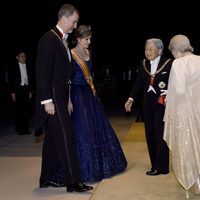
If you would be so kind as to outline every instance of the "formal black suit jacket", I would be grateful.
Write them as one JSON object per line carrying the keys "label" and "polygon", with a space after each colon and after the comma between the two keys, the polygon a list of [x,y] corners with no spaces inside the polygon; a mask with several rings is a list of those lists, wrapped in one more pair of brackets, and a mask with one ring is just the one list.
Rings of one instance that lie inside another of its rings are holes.
{"label": "formal black suit jacket", "polygon": [[[144,59],[144,63],[142,62],[139,70],[137,78],[135,82],[131,91],[130,96],[134,99],[136,99],[141,91],[143,92],[143,108],[145,128],[146,139],[149,153],[151,162],[151,169],[168,173],[169,169],[169,150],[166,144],[163,139],[163,134],[164,124],[163,119],[165,108],[165,102],[162,103],[158,100],[162,99],[161,90],[165,90],[167,89],[169,73],[171,68],[172,60],[170,60],[162,69],[162,67],[168,59],[161,57],[157,69],[157,74],[155,75],[154,82],[152,86],[156,93],[152,91],[148,91],[150,84],[150,61]],[[145,71],[144,65],[147,67]]]}
{"label": "formal black suit jacket", "polygon": [[[71,63],[69,60],[67,51],[63,43],[61,34],[56,27],[43,35],[38,44],[38,51],[36,62],[36,94],[36,106],[35,121],[36,129],[43,127],[45,128],[45,134],[42,157],[42,167],[40,179],[40,184],[50,180],[51,182],[53,177],[57,177],[58,166],[60,165],[62,172],[63,180],[66,185],[70,185],[81,181],[80,166],[77,156],[75,138],[74,133],[67,107],[69,92],[69,81],[71,77],[72,68]],[[55,115],[48,115],[45,111],[45,106],[41,105],[41,101],[52,99],[55,107]],[[55,172],[55,176],[51,174]]]}
{"label": "formal black suit jacket", "polygon": [[[10,67],[12,68],[10,68],[8,73],[8,77],[10,92],[12,93],[16,93],[17,89],[20,87],[21,81],[21,77],[19,64],[17,61],[15,64]],[[26,67],[28,79],[28,84],[29,82],[28,87],[29,91],[32,91],[33,89],[33,77],[31,72],[32,72],[31,68],[29,64],[26,64]]]}
{"label": "formal black suit jacket", "polygon": [[[154,95],[153,94],[154,102],[153,100],[155,107],[157,103],[161,93],[162,93],[161,90],[166,90],[167,88],[169,75],[171,67],[172,62],[172,58],[159,73],[155,75],[153,87],[156,92],[156,94],[151,91],[149,92],[147,92],[149,88],[150,82],[150,75],[145,71],[144,64],[145,62],[146,68],[150,73],[150,61],[145,59],[145,61],[142,61],[140,65],[140,66],[136,80],[133,85],[129,96],[133,98],[134,100],[138,98],[141,91],[143,92],[143,96],[144,100],[150,95],[147,94],[153,93]],[[158,71],[168,59],[161,56],[157,69]]]}
{"label": "formal black suit jacket", "polygon": [[67,89],[67,85],[71,77],[72,67],[70,62],[65,48],[62,42],[62,38],[61,34],[56,27],[54,29],[49,31],[45,34],[43,36],[38,43],[38,47],[36,63],[36,79],[37,84],[36,104],[35,123],[36,129],[41,127],[44,123],[48,116],[44,109],[44,105],[41,105],[41,101],[51,99],[55,102],[58,99],[65,98],[67,103],[68,93]]}

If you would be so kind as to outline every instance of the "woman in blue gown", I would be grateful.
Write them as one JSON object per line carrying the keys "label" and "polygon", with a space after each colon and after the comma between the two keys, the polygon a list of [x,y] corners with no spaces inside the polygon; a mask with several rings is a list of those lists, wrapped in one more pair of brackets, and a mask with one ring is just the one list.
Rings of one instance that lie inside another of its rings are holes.
{"label": "woman in blue gown", "polygon": [[72,122],[74,126],[76,138],[78,155],[80,162],[81,174],[84,182],[95,182],[112,176],[122,172],[127,168],[127,162],[119,141],[105,114],[101,103],[99,99],[96,95],[95,87],[94,86],[91,75],[92,65],[92,61],[88,47],[90,43],[92,32],[90,26],[81,25],[77,29],[75,35],[77,43],[76,47],[72,51],[72,60],[74,75],[72,79],[71,96],[71,100],[68,105],[68,109],[71,114]]}

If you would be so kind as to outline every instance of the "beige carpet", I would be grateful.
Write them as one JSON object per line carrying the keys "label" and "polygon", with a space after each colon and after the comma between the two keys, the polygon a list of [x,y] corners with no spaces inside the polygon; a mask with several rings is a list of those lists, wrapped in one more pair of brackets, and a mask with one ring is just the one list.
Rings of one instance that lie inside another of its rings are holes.
{"label": "beige carpet", "polygon": [[[143,123],[133,123],[133,118],[128,118],[121,116],[123,117],[112,117],[110,120],[119,138],[128,161],[128,167],[125,172],[108,179],[93,184],[94,190],[90,192],[82,194],[76,193],[66,193],[66,188],[54,188],[42,189],[38,188],[38,184],[41,161],[41,149],[42,143],[34,143],[34,138],[32,135],[24,136],[9,135],[9,136],[0,137],[0,200],[164,200],[185,200],[185,192],[181,186],[180,186],[171,171],[170,174],[153,177],[146,176],[145,172],[149,167],[149,159],[145,140]],[[200,196],[196,195],[192,199],[200,200]]]}
{"label": "beige carpet", "polygon": [[127,142],[125,141],[132,142],[144,142],[147,140],[145,139],[144,124],[141,122],[133,123],[135,122],[133,122],[126,136],[124,137],[123,142]]}
{"label": "beige carpet", "polygon": [[[147,150],[143,123],[132,123],[126,135],[123,139],[121,143],[129,163],[127,170],[123,173],[119,175],[115,176],[110,179],[106,179],[101,182],[96,189],[96,190],[91,199],[92,200],[182,200],[186,199],[185,192],[183,188],[179,184],[174,176],[172,171],[167,175],[161,175],[153,177],[151,176],[146,176],[145,172],[149,169],[149,159]],[[200,199],[200,195],[193,195],[192,199]]]}

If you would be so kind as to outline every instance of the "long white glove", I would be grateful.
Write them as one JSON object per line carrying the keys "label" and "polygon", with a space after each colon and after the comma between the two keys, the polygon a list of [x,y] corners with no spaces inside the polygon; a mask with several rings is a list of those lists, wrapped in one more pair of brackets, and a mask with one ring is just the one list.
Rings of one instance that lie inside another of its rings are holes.
{"label": "long white glove", "polygon": [[159,94],[162,95],[160,96],[167,95],[167,90],[159,90],[163,93]]}

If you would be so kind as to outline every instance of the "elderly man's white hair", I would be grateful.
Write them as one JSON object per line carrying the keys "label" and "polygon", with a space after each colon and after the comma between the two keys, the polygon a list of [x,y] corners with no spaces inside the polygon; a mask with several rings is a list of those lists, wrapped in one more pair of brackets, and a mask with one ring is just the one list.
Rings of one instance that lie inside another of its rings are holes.
{"label": "elderly man's white hair", "polygon": [[149,38],[151,39],[147,39],[145,43],[145,44],[150,43],[154,43],[158,49],[163,49],[164,47],[162,40],[157,38]]}
{"label": "elderly man's white hair", "polygon": [[162,40],[158,38],[149,38],[151,39],[147,39],[145,43],[145,47],[148,43],[154,43],[157,48],[157,49],[162,50],[160,52],[160,56],[162,54],[164,47]]}
{"label": "elderly man's white hair", "polygon": [[170,41],[169,48],[170,51],[173,51],[174,50],[182,53],[187,52],[193,52],[194,49],[193,48],[190,43],[189,39],[184,35],[180,34],[176,35],[173,37],[172,38]]}

